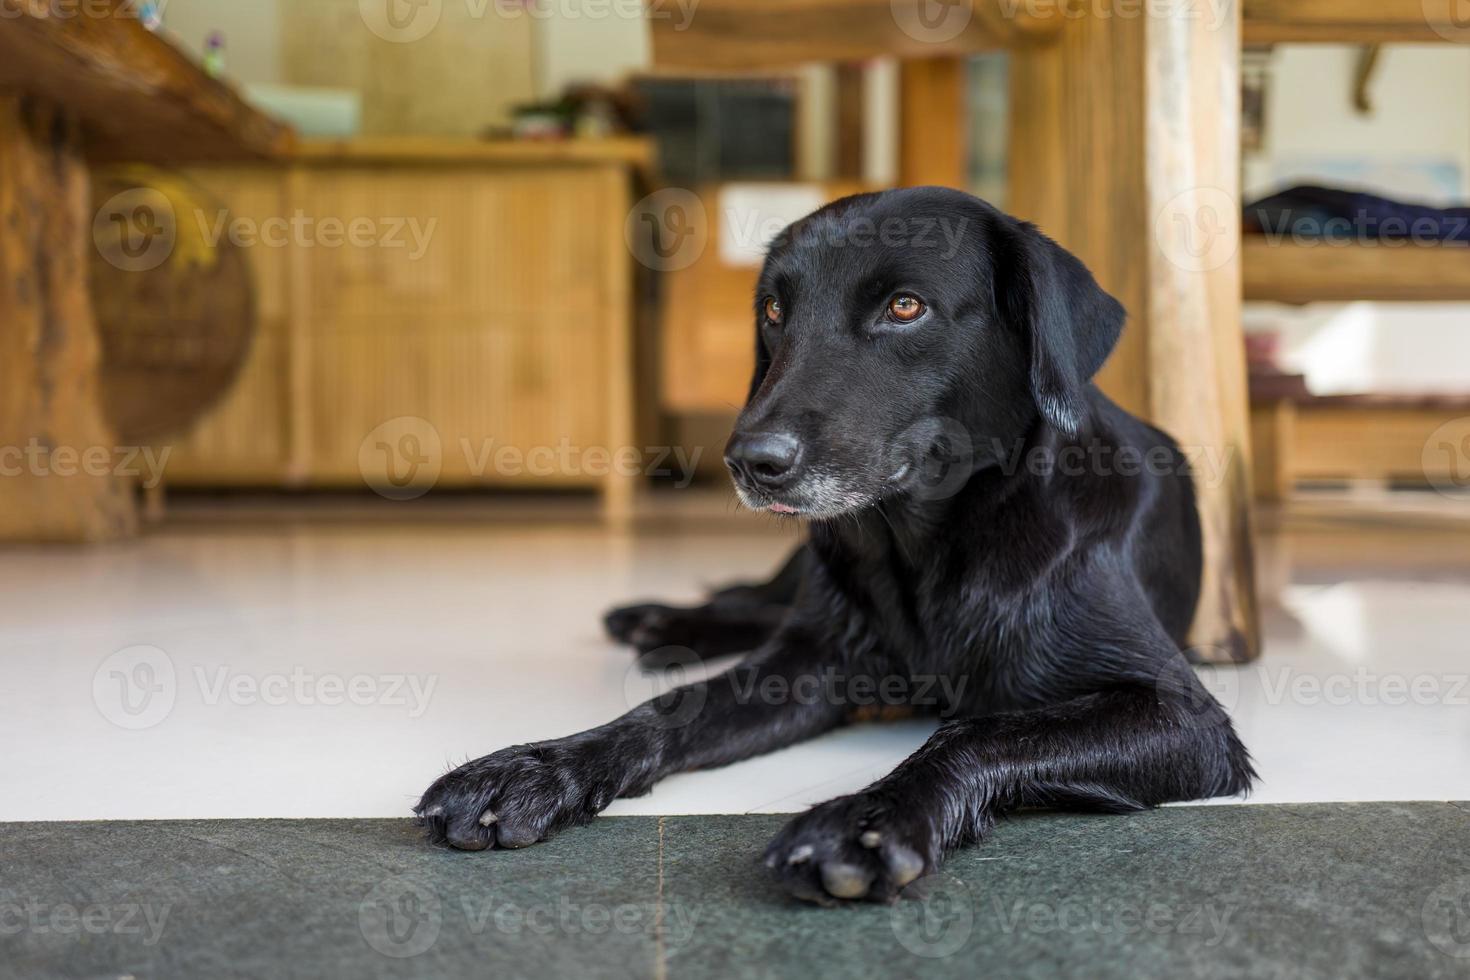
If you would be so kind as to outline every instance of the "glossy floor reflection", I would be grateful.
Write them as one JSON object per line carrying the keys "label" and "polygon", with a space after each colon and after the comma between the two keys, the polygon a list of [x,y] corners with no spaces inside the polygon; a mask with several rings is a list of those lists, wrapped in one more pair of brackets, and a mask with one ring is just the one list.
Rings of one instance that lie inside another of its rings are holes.
{"label": "glossy floor reflection", "polygon": [[[643,597],[694,599],[701,585],[767,572],[795,542],[793,530],[730,513],[718,502],[708,518],[681,506],[626,533],[555,513],[489,521],[459,510],[383,525],[347,512],[190,511],[135,543],[94,550],[11,550],[0,554],[0,738],[11,749],[0,758],[0,820],[135,818],[399,816],[445,765],[510,744],[565,734],[608,720],[651,693],[650,680],[600,634],[599,615],[608,604]],[[1253,802],[1470,799],[1470,535],[1441,527],[1319,522],[1267,533],[1260,558],[1267,601],[1268,653],[1252,667],[1206,671],[1210,685],[1235,716],[1263,778]],[[618,801],[612,814],[787,812],[858,788],[889,769],[924,740],[930,725],[865,725],[723,770],[677,776],[642,799]]]}

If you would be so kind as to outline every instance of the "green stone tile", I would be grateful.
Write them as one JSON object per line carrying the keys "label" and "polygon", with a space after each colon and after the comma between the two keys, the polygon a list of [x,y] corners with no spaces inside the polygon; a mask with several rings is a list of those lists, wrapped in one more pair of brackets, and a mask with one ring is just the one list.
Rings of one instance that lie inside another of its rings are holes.
{"label": "green stone tile", "polygon": [[[11,824],[0,827],[0,976],[277,977],[567,976],[646,977],[653,975],[657,853],[655,820],[607,819],[563,835],[554,847],[463,853],[429,848],[408,821],[293,820]],[[91,931],[65,918],[68,907],[96,915]],[[47,918],[33,926],[27,906],[63,916],[56,929]]]}
{"label": "green stone tile", "polygon": [[829,910],[794,904],[777,893],[755,860],[784,817],[667,818],[664,830],[665,903],[689,905],[697,926],[688,942],[667,946],[670,977],[1122,977],[1470,977],[1470,814],[1453,804],[1173,807],[1126,817],[1030,814],[1003,823],[985,845],[959,852],[919,897],[887,907],[858,906]]}
{"label": "green stone tile", "polygon": [[0,977],[457,977],[974,977],[1470,977],[1470,809],[1454,803],[1169,808],[1126,817],[1027,815],[1002,824],[985,846],[960,852],[920,896],[894,905],[819,909],[790,901],[769,882],[758,856],[785,816],[607,818],[525,851],[468,854],[428,848],[406,821],[295,820],[0,824]]}

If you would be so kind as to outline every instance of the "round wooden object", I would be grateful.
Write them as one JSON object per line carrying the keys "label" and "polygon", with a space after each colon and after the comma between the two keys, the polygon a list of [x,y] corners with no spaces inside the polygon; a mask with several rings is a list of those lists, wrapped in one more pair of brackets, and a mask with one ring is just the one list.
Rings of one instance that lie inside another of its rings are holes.
{"label": "round wooden object", "polygon": [[181,176],[152,168],[127,168],[101,173],[93,180],[94,215],[90,256],[91,294],[101,342],[100,374],[104,411],[122,441],[135,443],[183,434],[228,392],[246,360],[257,323],[256,295],[247,257],[230,236],[231,220],[227,207]]}

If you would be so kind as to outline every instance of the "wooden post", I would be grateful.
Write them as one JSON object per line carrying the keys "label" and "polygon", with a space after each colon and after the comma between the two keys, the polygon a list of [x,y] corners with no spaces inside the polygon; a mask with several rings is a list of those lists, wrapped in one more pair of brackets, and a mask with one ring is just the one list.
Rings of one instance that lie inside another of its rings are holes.
{"label": "wooden post", "polygon": [[902,61],[899,68],[900,112],[899,184],[905,186],[937,185],[965,189],[968,183],[966,163],[966,125],[965,61],[959,57],[944,56]]}
{"label": "wooden post", "polygon": [[105,540],[130,534],[137,528],[131,481],[120,474],[124,460],[100,409],[98,373],[99,343],[88,291],[87,271],[92,223],[88,177],[77,123],[62,111],[35,98],[0,94],[0,540]]}
{"label": "wooden post", "polygon": [[1135,16],[1084,16],[1067,20],[1054,43],[1012,50],[1011,211],[1031,220],[1089,264],[1101,283],[1129,309],[1129,326],[1098,382],[1118,403],[1169,431],[1194,459],[1205,541],[1204,588],[1191,640],[1194,653],[1206,660],[1247,661],[1258,654],[1260,642],[1252,557],[1246,376],[1240,319],[1239,222],[1239,102],[1240,8],[1235,0],[1219,4],[1140,8]]}

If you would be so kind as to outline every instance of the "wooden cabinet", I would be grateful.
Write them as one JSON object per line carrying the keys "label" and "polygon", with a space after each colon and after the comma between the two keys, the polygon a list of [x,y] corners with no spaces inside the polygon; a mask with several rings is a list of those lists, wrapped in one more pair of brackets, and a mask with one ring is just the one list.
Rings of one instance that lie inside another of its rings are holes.
{"label": "wooden cabinet", "polygon": [[634,448],[632,293],[635,263],[623,239],[636,169],[646,152],[640,141],[611,141],[597,148],[384,141],[304,148],[288,166],[195,168],[187,175],[229,210],[223,233],[235,235],[252,260],[261,314],[255,347],[236,385],[219,406],[176,445],[167,470],[171,485],[360,486],[384,423],[415,435],[420,451],[435,453],[436,486],[543,486],[600,488],[614,507],[625,501],[635,475],[613,461]]}

